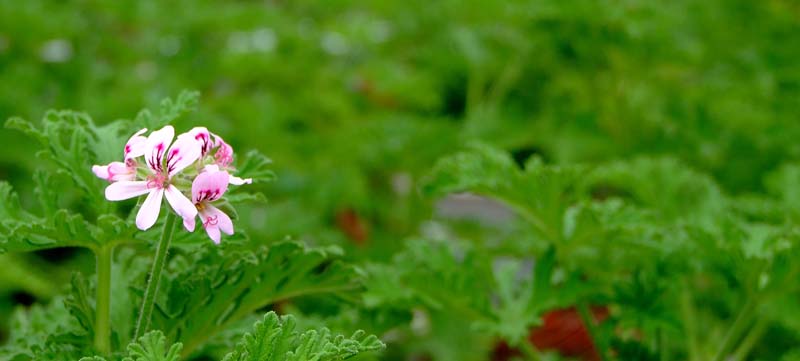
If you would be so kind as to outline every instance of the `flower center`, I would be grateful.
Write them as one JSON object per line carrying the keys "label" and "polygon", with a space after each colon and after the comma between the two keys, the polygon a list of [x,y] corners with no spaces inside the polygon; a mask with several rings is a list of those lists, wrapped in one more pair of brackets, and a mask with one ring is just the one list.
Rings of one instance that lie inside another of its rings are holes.
{"label": "flower center", "polygon": [[168,178],[167,174],[158,172],[158,174],[151,175],[147,177],[147,188],[156,188],[160,189],[165,188],[167,184]]}

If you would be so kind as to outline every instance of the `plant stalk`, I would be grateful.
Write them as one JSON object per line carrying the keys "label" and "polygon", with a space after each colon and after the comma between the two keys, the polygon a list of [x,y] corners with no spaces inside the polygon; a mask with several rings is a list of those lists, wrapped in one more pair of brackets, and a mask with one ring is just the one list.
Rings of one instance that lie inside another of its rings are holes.
{"label": "plant stalk", "polygon": [[153,264],[145,291],[139,316],[137,323],[133,340],[138,340],[147,330],[149,326],[159,285],[162,271],[165,265],[167,255],[176,224],[176,215],[168,209],[161,238],[158,244]]}
{"label": "plant stalk", "polygon": [[746,360],[747,357],[752,349],[756,344],[765,334],[769,325],[768,319],[762,316],[751,329],[740,344],[740,345],[735,352],[732,359],[738,361]]}
{"label": "plant stalk", "polygon": [[96,273],[97,277],[96,298],[95,332],[94,345],[98,352],[104,355],[111,354],[111,322],[110,317],[111,295],[111,280],[112,262],[113,246],[105,246],[96,250]]}
{"label": "plant stalk", "polygon": [[588,332],[599,355],[601,361],[606,361],[607,359],[605,343],[601,341],[595,318],[587,304],[583,302],[578,302],[577,309],[581,319]]}
{"label": "plant stalk", "polygon": [[700,349],[697,337],[697,317],[692,292],[688,281],[684,279],[684,287],[680,298],[681,310],[684,325],[685,339],[687,343],[689,361],[697,361],[701,360],[700,353]]}
{"label": "plant stalk", "polygon": [[724,340],[713,361],[722,361],[726,359],[734,347],[748,328],[752,323],[753,318],[758,302],[754,295],[750,295],[740,311],[736,319],[726,335]]}

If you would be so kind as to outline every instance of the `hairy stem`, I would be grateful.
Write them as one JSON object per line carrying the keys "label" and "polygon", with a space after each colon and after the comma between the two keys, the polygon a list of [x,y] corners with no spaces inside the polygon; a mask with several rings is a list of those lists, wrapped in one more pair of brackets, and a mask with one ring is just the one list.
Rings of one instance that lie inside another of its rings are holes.
{"label": "hairy stem", "polygon": [[152,267],[144,295],[142,304],[137,323],[133,340],[136,340],[144,334],[149,326],[160,281],[162,271],[165,265],[166,258],[176,224],[176,215],[171,211],[167,211],[167,214],[161,238],[158,244]]}
{"label": "hairy stem", "polygon": [[101,354],[106,355],[110,354],[111,350],[111,345],[110,341],[111,337],[110,309],[111,297],[111,279],[113,247],[107,246],[96,249],[96,273],[97,277],[96,298],[95,333],[94,346]]}

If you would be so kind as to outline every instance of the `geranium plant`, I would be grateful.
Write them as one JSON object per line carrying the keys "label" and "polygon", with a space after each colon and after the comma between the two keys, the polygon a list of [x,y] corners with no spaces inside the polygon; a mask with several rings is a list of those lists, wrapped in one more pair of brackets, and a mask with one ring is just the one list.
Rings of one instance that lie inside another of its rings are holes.
{"label": "geranium plant", "polygon": [[[176,360],[203,355],[235,360],[336,360],[383,348],[382,341],[358,331],[350,337],[336,336],[326,329],[297,331],[293,318],[269,312],[260,320],[266,306],[301,296],[346,294],[360,287],[358,270],[336,259],[340,252],[334,248],[311,248],[292,241],[264,242],[247,238],[246,230],[236,225],[236,203],[264,201],[259,193],[243,193],[235,187],[271,180],[270,160],[254,151],[235,158],[233,147],[204,127],[195,127],[177,136],[171,123],[194,107],[198,94],[185,91],[175,101],[165,100],[157,112],[143,111],[132,121],[121,120],[98,126],[86,114],[70,111],[50,111],[40,126],[17,118],[6,123],[39,141],[44,149],[39,155],[53,166],[38,172],[35,181],[39,205],[23,208],[8,183],[0,183],[1,246],[5,252],[23,252],[62,247],[85,247],[95,254],[96,275],[90,279],[75,273],[69,293],[46,306],[19,313],[16,320],[26,326],[17,327],[1,354],[12,360]],[[64,197],[80,197],[85,200],[80,210],[60,208]],[[152,227],[160,230],[160,235],[149,231]],[[213,347],[222,342],[228,349]]]}

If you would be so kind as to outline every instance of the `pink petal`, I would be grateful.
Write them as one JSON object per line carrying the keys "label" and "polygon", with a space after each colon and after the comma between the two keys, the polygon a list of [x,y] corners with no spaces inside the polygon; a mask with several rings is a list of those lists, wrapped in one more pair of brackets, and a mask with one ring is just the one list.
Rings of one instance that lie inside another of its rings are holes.
{"label": "pink petal", "polygon": [[234,235],[234,230],[232,221],[227,214],[223,212],[217,208],[209,204],[206,207],[207,212],[218,217],[218,222],[217,226],[225,233],[229,235]]}
{"label": "pink petal", "polygon": [[204,156],[209,153],[213,146],[214,145],[211,139],[210,132],[204,127],[195,127],[188,132],[201,146],[201,156]]}
{"label": "pink petal", "polygon": [[211,239],[218,244],[220,243],[220,230],[226,234],[231,235],[234,233],[232,221],[225,213],[213,206],[206,203],[204,209],[200,213],[206,231]]}
{"label": "pink petal", "polygon": [[194,217],[190,218],[183,218],[183,222],[184,226],[189,232],[193,232],[196,226],[196,221]]}
{"label": "pink petal", "polygon": [[197,175],[192,185],[192,202],[196,204],[205,201],[213,201],[219,199],[224,194],[228,187],[229,174],[224,171],[206,171]]}
{"label": "pink petal", "polygon": [[118,201],[128,199],[148,193],[150,190],[147,185],[147,181],[119,181],[109,185],[105,190],[105,197],[110,201]]}
{"label": "pink petal", "polygon": [[145,151],[145,145],[148,138],[141,135],[146,132],[148,128],[144,128],[135,133],[128,141],[124,149],[124,157],[125,161],[144,155]]}
{"label": "pink petal", "polygon": [[151,133],[147,139],[144,148],[144,154],[148,165],[155,173],[161,173],[164,167],[164,156],[174,137],[174,127],[167,125],[159,130]]}
{"label": "pink petal", "polygon": [[152,189],[145,201],[142,204],[136,218],[136,224],[139,229],[146,230],[154,225],[158,217],[160,211],[162,199],[164,193],[163,189],[157,188],[159,189]]}
{"label": "pink petal", "polygon": [[224,168],[230,165],[233,161],[233,150],[231,146],[224,142],[222,138],[214,134],[215,140],[215,145],[217,146],[217,150],[214,155],[217,164]]}
{"label": "pink petal", "polygon": [[248,178],[244,179],[231,175],[229,177],[229,183],[235,185],[251,184],[252,182],[252,178]]}
{"label": "pink petal", "polygon": [[167,169],[170,176],[178,173],[199,159],[201,155],[201,144],[196,141],[190,134],[184,133],[179,136],[175,142],[170,148],[167,154]]}
{"label": "pink petal", "polygon": [[98,178],[107,180],[109,179],[109,175],[108,171],[109,165],[102,166],[98,165],[93,165],[92,167],[92,171]]}
{"label": "pink petal", "polygon": [[219,228],[215,226],[209,226],[205,228],[205,229],[209,237],[213,240],[215,244],[220,244],[221,238],[221,236]]}
{"label": "pink petal", "polygon": [[[197,215],[198,212],[194,204],[188,199],[173,185],[170,185],[166,190],[166,198],[168,202],[179,216],[183,218],[186,229],[190,231],[194,231],[194,219]],[[188,218],[192,222],[187,222]]]}

